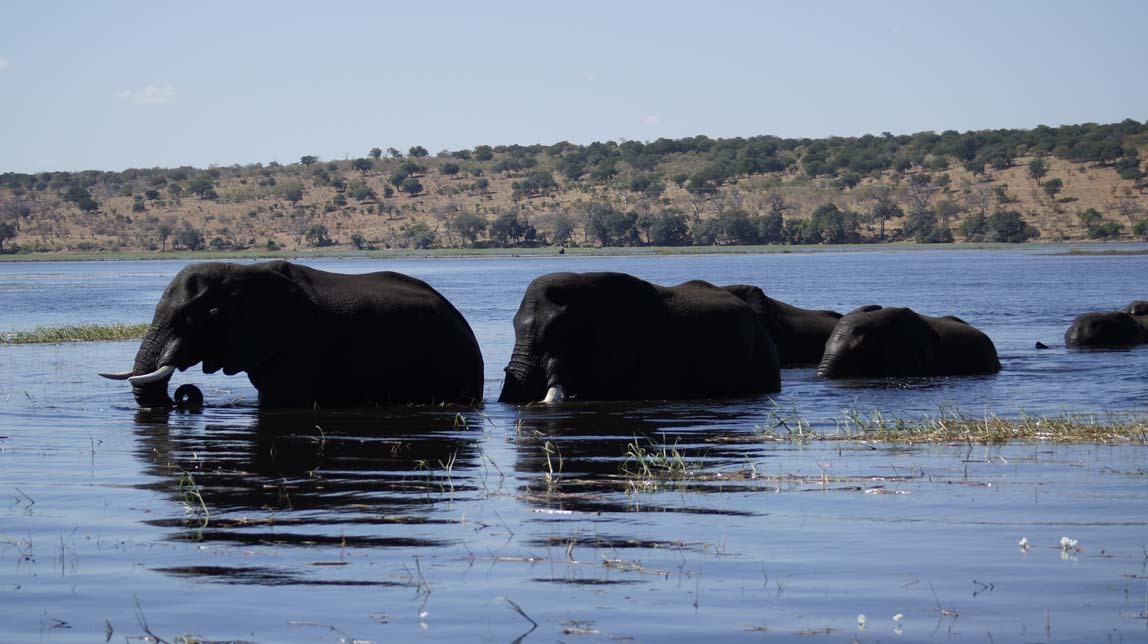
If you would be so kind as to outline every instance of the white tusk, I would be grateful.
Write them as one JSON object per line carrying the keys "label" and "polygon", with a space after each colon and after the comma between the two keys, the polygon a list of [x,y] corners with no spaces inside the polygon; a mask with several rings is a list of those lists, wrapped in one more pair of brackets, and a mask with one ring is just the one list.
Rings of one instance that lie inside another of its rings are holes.
{"label": "white tusk", "polygon": [[129,379],[132,375],[132,371],[128,371],[118,372],[101,372],[97,374],[103,377],[112,380],[125,380]]}
{"label": "white tusk", "polygon": [[167,379],[168,379],[177,368],[171,365],[166,365],[151,373],[127,378],[132,385],[141,385],[148,384]]}
{"label": "white tusk", "polygon": [[542,402],[545,403],[561,402],[565,397],[564,391],[560,384],[549,388],[545,397]]}

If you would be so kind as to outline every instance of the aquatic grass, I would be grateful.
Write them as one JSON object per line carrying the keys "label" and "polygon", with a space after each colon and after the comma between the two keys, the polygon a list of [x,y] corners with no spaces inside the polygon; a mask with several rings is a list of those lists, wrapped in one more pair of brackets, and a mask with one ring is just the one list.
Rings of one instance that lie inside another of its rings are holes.
{"label": "aquatic grass", "polygon": [[149,324],[134,324],[116,323],[103,325],[92,324],[88,325],[67,325],[52,327],[38,327],[31,331],[19,331],[0,334],[0,344],[36,344],[78,342],[122,341],[142,338],[146,334]]}
{"label": "aquatic grass", "polygon": [[1063,412],[1058,415],[1032,415],[1022,412],[1016,417],[1005,417],[991,412],[975,415],[953,407],[941,406],[937,414],[927,414],[916,417],[890,414],[877,410],[865,412],[852,408],[842,409],[843,418],[835,420],[829,430],[815,428],[792,411],[770,413],[765,424],[757,426],[763,438],[775,441],[867,441],[899,443],[962,442],[966,443],[997,444],[1020,441],[1050,441],[1070,443],[1148,443],[1148,414],[1110,412],[1102,414]]}
{"label": "aquatic grass", "polygon": [[626,445],[625,459],[621,466],[622,473],[627,477],[645,480],[671,480],[688,478],[693,469],[679,450],[676,442],[673,446],[657,445],[651,441],[650,447],[645,447],[636,439]]}

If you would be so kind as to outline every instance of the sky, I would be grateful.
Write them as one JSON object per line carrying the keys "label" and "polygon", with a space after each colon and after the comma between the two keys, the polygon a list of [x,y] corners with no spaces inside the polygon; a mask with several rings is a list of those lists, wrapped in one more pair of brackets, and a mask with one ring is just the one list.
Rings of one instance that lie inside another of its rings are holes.
{"label": "sky", "polygon": [[366,156],[371,148],[423,146],[433,153],[485,145],[671,139],[698,135],[810,137],[1006,128],[1148,119],[1148,1],[1046,1],[721,1],[527,1],[215,2],[5,0],[0,5],[0,173],[298,162],[304,154],[332,160]]}

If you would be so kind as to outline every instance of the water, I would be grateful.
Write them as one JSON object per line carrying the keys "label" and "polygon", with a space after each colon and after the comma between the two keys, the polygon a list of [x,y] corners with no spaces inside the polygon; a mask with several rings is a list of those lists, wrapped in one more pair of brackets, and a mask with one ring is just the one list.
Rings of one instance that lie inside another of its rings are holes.
{"label": "water", "polygon": [[[792,639],[817,633],[833,641],[1014,641],[1143,641],[1148,635],[1148,473],[1145,446],[1026,443],[996,446],[835,443],[792,444],[762,441],[761,428],[779,407],[830,427],[846,407],[914,417],[948,405],[974,413],[1143,412],[1148,405],[1148,350],[1081,352],[1064,350],[1062,335],[1074,315],[1142,299],[1148,256],[1068,257],[1023,250],[875,252],[746,256],[308,261],[312,266],[343,272],[397,270],[427,280],[455,303],[472,324],[486,357],[486,396],[495,399],[514,338],[510,321],[528,281],[553,270],[622,270],[666,285],[690,279],[761,285],[770,296],[801,306],[846,311],[864,304],[906,305],[928,315],[957,314],[991,335],[1004,370],[986,378],[825,383],[806,368],[783,371],[783,392],[772,397],[711,402],[581,404],[519,409],[491,401],[478,411],[403,409],[306,414],[259,412],[247,379],[187,371],[172,381],[200,384],[210,405],[202,413],[140,414],[126,385],[96,378],[95,371],[130,368],[135,342],[0,348],[0,641],[84,641],[146,635],[256,641],[555,641],[664,641]],[[145,321],[180,262],[0,264],[0,332],[69,323]],[[660,482],[632,474],[662,451],[692,475]],[[1078,540],[1079,551],[1060,548],[1064,536]]]}

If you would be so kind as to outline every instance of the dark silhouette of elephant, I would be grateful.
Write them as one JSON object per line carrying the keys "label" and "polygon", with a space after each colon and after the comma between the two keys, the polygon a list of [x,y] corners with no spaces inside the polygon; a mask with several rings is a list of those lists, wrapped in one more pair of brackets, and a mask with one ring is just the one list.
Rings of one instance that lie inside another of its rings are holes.
{"label": "dark silhouette of elephant", "polygon": [[[483,362],[472,328],[452,304],[423,281],[390,271],[348,276],[281,261],[245,265],[216,262],[188,265],[175,276],[158,302],[152,323],[140,345],[132,371],[100,375],[130,381],[140,407],[166,407],[174,404],[166,389],[172,373],[202,363],[205,374],[223,370],[229,376],[245,371],[259,394],[260,407],[313,407],[372,406],[403,403],[475,403],[482,399]],[[177,400],[189,394],[203,400],[198,389],[191,385],[187,393],[177,390]]]}
{"label": "dark silhouette of elephant", "polygon": [[566,398],[586,400],[632,400],[673,399],[760,394],[780,390],[780,375],[776,347],[748,304],[732,294],[706,282],[693,281],[670,287],[658,286],[624,273],[603,272],[595,273],[554,273],[541,276],[530,283],[514,318],[515,344],[499,400],[508,403],[551,402]]}
{"label": "dark silhouette of elephant", "polygon": [[1084,313],[1076,317],[1065,334],[1065,345],[1076,347],[1126,347],[1148,343],[1148,301],[1138,300],[1132,302],[1121,311]]}
{"label": "dark silhouette of elephant", "polygon": [[824,378],[941,376],[997,373],[1001,367],[994,344],[988,336],[959,318],[950,316],[936,318],[923,316],[907,308],[885,308],[870,304],[851,312],[840,319],[826,344],[824,354],[816,373]]}
{"label": "dark silhouette of elephant", "polygon": [[777,348],[780,365],[784,367],[803,365],[815,365],[821,361],[826,342],[842,315],[834,311],[804,309],[767,297],[761,288],[749,285],[731,285],[722,287],[748,303],[769,333]]}

